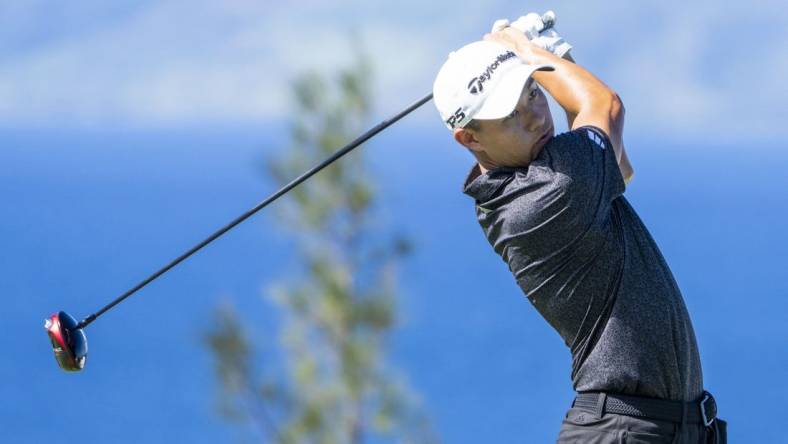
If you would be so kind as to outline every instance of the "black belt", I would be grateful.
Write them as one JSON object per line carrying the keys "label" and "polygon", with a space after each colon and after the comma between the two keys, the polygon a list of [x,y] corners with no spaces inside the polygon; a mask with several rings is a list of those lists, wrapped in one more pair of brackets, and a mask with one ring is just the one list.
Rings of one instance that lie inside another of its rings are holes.
{"label": "black belt", "polygon": [[705,391],[699,400],[687,403],[667,400],[597,392],[591,392],[579,393],[571,406],[600,415],[606,413],[611,413],[673,422],[678,423],[703,424],[708,427],[712,424],[717,414],[716,402],[711,394]]}

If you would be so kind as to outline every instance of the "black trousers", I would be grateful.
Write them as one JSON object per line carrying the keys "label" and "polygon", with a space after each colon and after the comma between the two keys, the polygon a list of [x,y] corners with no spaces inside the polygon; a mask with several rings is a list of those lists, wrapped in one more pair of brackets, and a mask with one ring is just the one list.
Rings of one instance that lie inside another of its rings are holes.
{"label": "black trousers", "polygon": [[655,420],[609,413],[605,413],[601,417],[594,413],[572,407],[567,413],[560,430],[557,444],[579,443],[586,444],[631,444],[662,443],[669,444],[673,443],[690,444],[727,444],[727,425],[724,421],[717,419],[713,429],[708,429],[702,424],[681,424],[668,421]]}

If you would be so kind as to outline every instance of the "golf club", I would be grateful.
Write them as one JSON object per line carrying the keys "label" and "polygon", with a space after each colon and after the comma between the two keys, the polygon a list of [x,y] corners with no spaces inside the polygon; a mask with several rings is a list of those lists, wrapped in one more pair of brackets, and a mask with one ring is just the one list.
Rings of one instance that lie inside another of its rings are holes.
{"label": "golf club", "polygon": [[96,312],[88,316],[77,324],[75,318],[63,311],[55,313],[45,320],[45,328],[50,339],[57,363],[64,371],[81,371],[85,365],[88,351],[87,340],[83,330],[100,316],[207,245],[271,203],[313,175],[427,102],[432,99],[432,92],[397,114],[381,122],[361,135],[325,160],[292,181],[249,210],[218,230],[166,265],[155,272]]}
{"label": "golf club", "polygon": [[[83,329],[103,314],[219,237],[268,205],[313,175],[427,102],[433,98],[432,92],[397,114],[381,122],[354,140],[325,160],[292,181],[255,206],[215,232],[169,263],[155,272],[102,308],[77,323],[74,317],[63,311],[55,313],[45,320],[45,328],[50,339],[57,363],[65,371],[79,371],[84,368],[88,352],[87,340]],[[555,23],[555,15],[551,10],[542,15],[543,30],[552,28]]]}

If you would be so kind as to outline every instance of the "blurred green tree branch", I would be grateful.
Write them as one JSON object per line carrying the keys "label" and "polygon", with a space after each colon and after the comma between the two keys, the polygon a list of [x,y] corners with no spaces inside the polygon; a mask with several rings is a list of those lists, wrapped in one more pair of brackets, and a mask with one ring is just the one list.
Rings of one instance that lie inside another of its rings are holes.
{"label": "blurred green tree branch", "polygon": [[[230,305],[218,307],[215,326],[204,338],[215,359],[216,373],[222,389],[220,411],[228,419],[253,422],[270,443],[360,443],[388,437],[398,442],[431,443],[437,441],[415,395],[385,361],[385,342],[396,322],[397,262],[412,250],[406,237],[382,234],[374,230],[375,187],[365,168],[362,146],[292,190],[278,205],[277,219],[294,235],[301,269],[296,279],[271,285],[266,294],[281,310],[283,320],[280,341],[284,364],[275,372],[260,373],[254,367],[255,351],[238,314]],[[367,59],[360,52],[353,67],[340,71],[334,83],[317,73],[303,74],[292,83],[297,110],[291,128],[292,144],[283,157],[268,159],[266,170],[281,186],[333,153],[362,132],[371,110],[371,70]]]}

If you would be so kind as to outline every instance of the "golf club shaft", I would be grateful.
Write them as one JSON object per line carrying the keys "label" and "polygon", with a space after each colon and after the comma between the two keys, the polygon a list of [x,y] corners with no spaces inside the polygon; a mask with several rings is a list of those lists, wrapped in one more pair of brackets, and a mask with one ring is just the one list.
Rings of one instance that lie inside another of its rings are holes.
{"label": "golf club shaft", "polygon": [[80,321],[76,328],[80,329],[87,326],[104,313],[183,261],[251,216],[295,187],[313,175],[402,118],[432,99],[432,94],[430,93],[404,110],[390,118],[381,122],[351,142],[324,161],[303,174],[289,183],[260,203],[215,232],[205,239],[151,275],[93,314]]}

